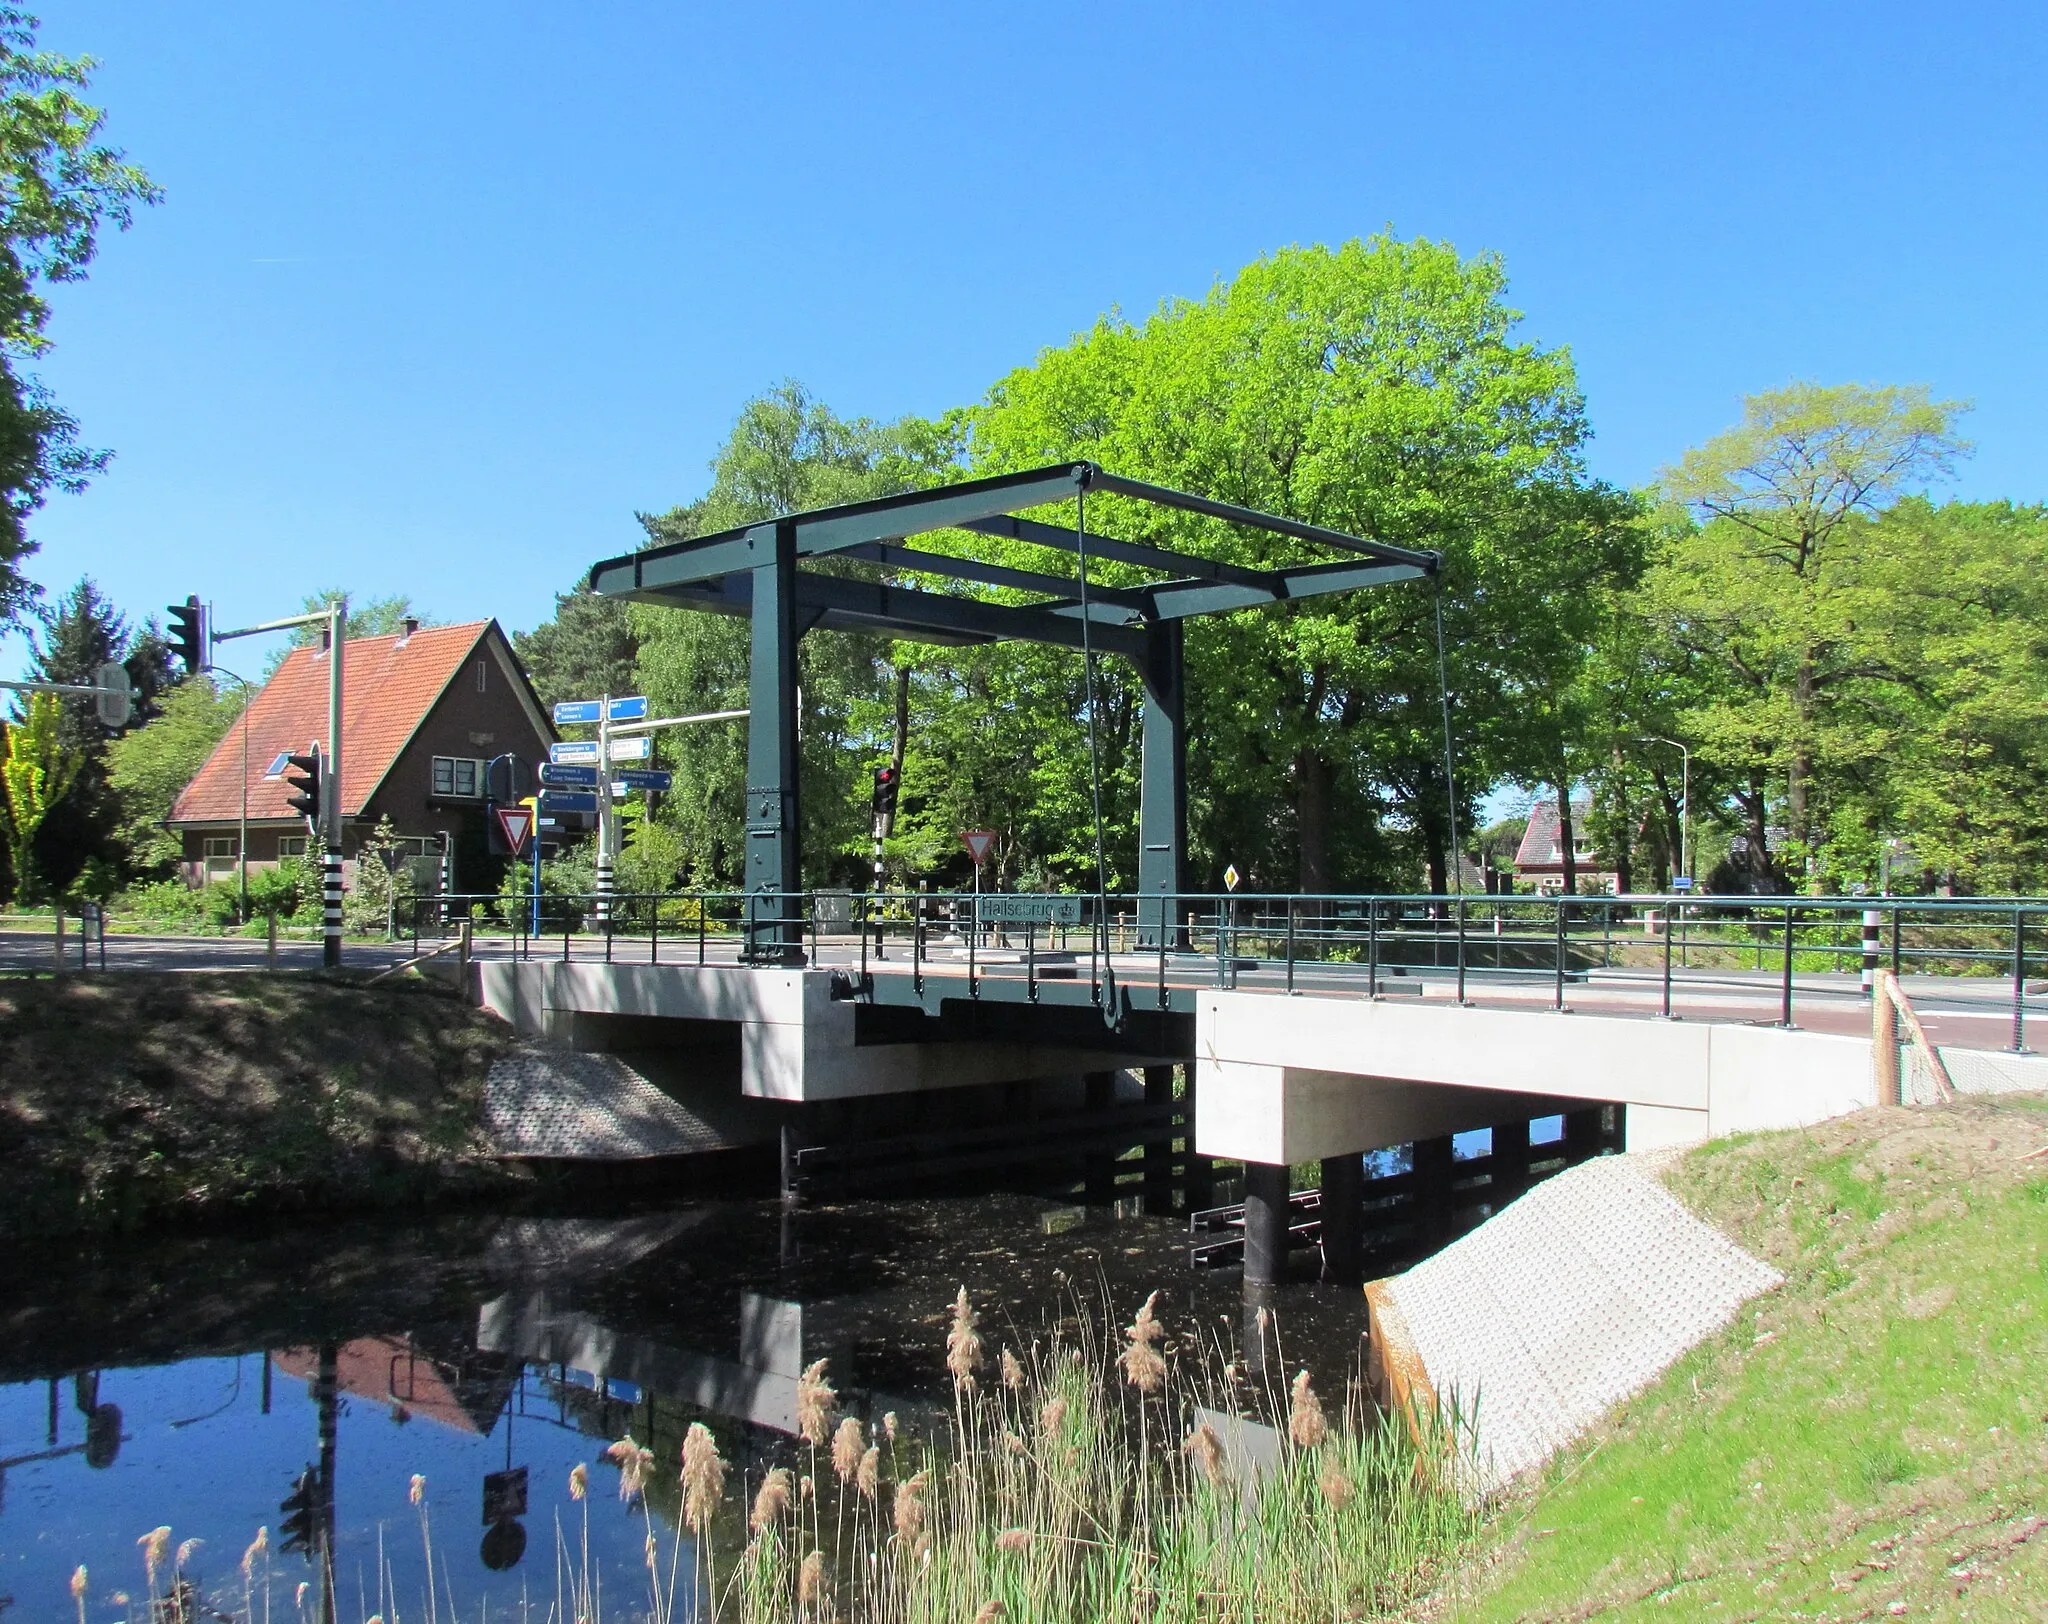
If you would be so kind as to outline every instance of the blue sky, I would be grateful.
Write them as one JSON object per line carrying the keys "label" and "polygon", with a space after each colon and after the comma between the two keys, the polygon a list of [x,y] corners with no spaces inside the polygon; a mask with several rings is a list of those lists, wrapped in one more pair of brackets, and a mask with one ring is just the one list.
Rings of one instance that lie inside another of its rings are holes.
{"label": "blue sky", "polygon": [[[964,401],[1111,306],[1139,314],[1279,246],[1393,229],[1504,255],[1529,336],[1573,348],[1592,407],[1597,472],[1632,483],[1735,418],[1742,393],[1794,378],[1921,383],[1976,403],[1960,494],[2044,499],[2044,77],[2048,39],[2038,4],[1676,5],[913,6],[409,4],[49,3],[44,43],[97,55],[110,135],[159,178],[168,200],[104,247],[90,282],[60,290],[44,376],[115,464],[86,496],[55,498],[35,522],[34,577],[57,589],[86,572],[138,613],[195,590],[230,624],[279,614],[330,582],[367,597],[406,591],[429,613],[530,626],[587,563],[634,544],[633,513],[690,498],[744,398],[790,376],[845,413],[933,412]],[[19,670],[22,641],[0,640],[0,675]]]}

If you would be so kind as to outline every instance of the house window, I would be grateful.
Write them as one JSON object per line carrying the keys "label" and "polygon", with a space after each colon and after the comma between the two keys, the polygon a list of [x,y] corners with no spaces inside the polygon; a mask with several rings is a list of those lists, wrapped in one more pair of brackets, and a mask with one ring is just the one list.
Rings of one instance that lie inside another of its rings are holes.
{"label": "house window", "polygon": [[236,837],[206,837],[204,841],[204,856],[210,861],[216,859],[233,859],[236,854]]}
{"label": "house window", "polygon": [[280,860],[306,856],[309,846],[309,836],[279,836],[278,849]]}
{"label": "house window", "polygon": [[481,794],[483,763],[475,759],[434,756],[432,760],[432,794],[437,797],[474,798]]}
{"label": "house window", "polygon": [[480,657],[475,663],[476,692],[483,693],[487,691],[488,662]]}

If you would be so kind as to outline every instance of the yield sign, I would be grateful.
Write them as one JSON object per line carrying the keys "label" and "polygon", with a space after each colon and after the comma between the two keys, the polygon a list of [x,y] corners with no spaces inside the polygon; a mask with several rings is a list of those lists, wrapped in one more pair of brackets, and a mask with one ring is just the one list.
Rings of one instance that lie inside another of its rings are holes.
{"label": "yield sign", "polygon": [[532,808],[524,806],[494,806],[492,809],[509,852],[515,856],[522,854],[532,830],[535,813]]}
{"label": "yield sign", "polygon": [[976,828],[960,831],[959,837],[968,851],[977,869],[982,865],[998,836],[996,831]]}

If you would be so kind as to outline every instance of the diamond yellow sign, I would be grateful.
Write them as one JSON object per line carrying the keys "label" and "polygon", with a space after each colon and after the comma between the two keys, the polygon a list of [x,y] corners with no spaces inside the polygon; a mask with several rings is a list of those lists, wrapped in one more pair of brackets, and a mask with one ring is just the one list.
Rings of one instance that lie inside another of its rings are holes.
{"label": "diamond yellow sign", "polygon": [[1234,893],[1240,881],[1239,872],[1233,864],[1226,867],[1223,878],[1228,891]]}

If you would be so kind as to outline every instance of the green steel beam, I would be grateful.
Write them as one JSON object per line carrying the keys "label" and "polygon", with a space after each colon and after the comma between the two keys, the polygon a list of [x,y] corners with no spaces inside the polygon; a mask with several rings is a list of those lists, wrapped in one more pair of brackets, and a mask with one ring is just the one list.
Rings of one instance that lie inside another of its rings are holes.
{"label": "green steel beam", "polygon": [[[1262,586],[1268,582],[1268,572],[1185,554],[1142,543],[1133,543],[1112,537],[1091,534],[1086,537],[1086,552],[1094,557],[1206,579]],[[1074,530],[1037,521],[1008,515],[958,526],[973,532],[1005,536],[1074,554],[1078,549]]]}
{"label": "green steel beam", "polygon": [[1288,601],[1425,576],[1430,572],[1415,564],[1343,563],[1272,571],[1269,583],[1260,586],[1192,581],[1162,583],[1146,590],[1154,619],[1176,620],[1279,601]]}
{"label": "green steel beam", "polygon": [[1214,517],[1237,525],[1314,542],[1330,548],[1419,567],[1423,574],[1434,574],[1440,565],[1440,554],[1396,547],[1338,531],[1114,475],[1089,465],[1087,488],[1104,490],[1154,504]]}
{"label": "green steel beam", "polygon": [[[1078,648],[1083,645],[1080,620],[1056,614],[1040,607],[1000,605],[977,599],[928,593],[887,584],[806,573],[800,577],[800,601],[811,607],[860,618],[873,625],[891,627],[910,637],[921,628]],[[1091,605],[1092,643],[1100,651],[1140,658],[1146,645],[1142,632],[1120,623],[1123,612],[1107,605]]]}
{"label": "green steel beam", "polygon": [[[943,576],[1001,587],[1047,594],[1063,602],[1071,600],[1080,583],[1074,578],[1051,575],[876,542],[843,551],[837,555],[878,563],[893,569]],[[1141,615],[1149,608],[1141,590],[1090,585],[1090,600],[1113,605]]]}

